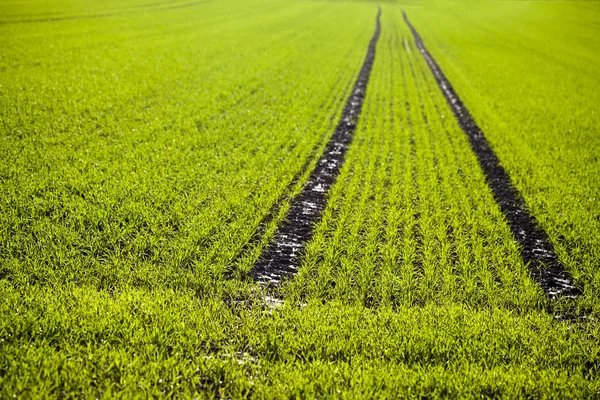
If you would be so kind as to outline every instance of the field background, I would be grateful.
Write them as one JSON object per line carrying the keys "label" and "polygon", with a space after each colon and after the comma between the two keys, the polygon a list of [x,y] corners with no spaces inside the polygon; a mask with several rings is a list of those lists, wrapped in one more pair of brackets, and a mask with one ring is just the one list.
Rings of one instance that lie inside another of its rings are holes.
{"label": "field background", "polygon": [[[382,2],[382,30],[359,127],[322,219],[307,247],[299,274],[279,289],[276,300],[247,275],[315,164],[333,130],[358,73],[375,26],[378,3],[334,1],[78,1],[0,1],[0,397],[124,397],[169,395],[187,397],[416,397],[423,396],[592,397],[600,395],[599,291],[600,185],[600,92],[600,5],[595,2]],[[465,137],[423,60],[401,15],[404,9],[478,123],[583,294],[577,300],[549,300],[531,278]],[[253,240],[264,219],[270,220],[263,235]]]}

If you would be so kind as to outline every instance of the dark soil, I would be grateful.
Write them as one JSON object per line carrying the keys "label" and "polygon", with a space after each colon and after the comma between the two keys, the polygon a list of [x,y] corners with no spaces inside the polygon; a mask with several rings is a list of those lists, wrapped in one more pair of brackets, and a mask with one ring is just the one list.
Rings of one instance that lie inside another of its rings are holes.
{"label": "dark soil", "polygon": [[282,278],[297,271],[304,246],[311,239],[314,225],[319,219],[327,204],[327,195],[331,187],[335,182],[354,134],[361,112],[369,79],[375,58],[376,45],[380,35],[381,28],[380,21],[381,9],[379,9],[376,19],[376,28],[368,47],[365,59],[351,93],[345,104],[343,111],[337,126],[315,168],[312,172],[302,191],[292,202],[286,219],[278,231],[274,239],[252,271],[255,280],[264,284],[278,284]]}
{"label": "dark soil", "polygon": [[512,234],[521,247],[522,258],[529,267],[534,278],[551,298],[558,295],[574,297],[580,294],[580,290],[572,283],[572,279],[558,258],[546,233],[540,226],[528,210],[522,197],[512,183],[509,176],[481,130],[477,125],[468,110],[462,102],[439,66],[427,50],[419,34],[409,21],[407,15],[403,12],[404,18],[414,37],[416,45],[432,72],[444,96],[457,119],[460,126],[468,137],[471,147],[477,158],[486,178],[487,183],[493,193],[499,207],[508,221]]}

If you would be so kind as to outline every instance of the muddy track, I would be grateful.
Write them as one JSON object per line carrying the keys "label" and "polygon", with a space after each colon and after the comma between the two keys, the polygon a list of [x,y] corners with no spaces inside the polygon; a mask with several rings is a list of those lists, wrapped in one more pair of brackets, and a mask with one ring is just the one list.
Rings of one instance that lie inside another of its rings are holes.
{"label": "muddy track", "polygon": [[426,49],[419,34],[410,22],[405,12],[403,12],[404,20],[413,34],[416,46],[428,65],[449,105],[457,119],[460,126],[467,136],[472,149],[484,173],[488,185],[492,191],[496,201],[507,220],[512,234],[521,247],[521,254],[524,261],[529,267],[533,277],[550,297],[559,296],[575,297],[580,294],[579,290],[572,282],[571,278],[558,258],[546,233],[529,212],[522,197],[511,181],[509,176],[481,130],[475,122],[469,111],[462,102],[437,63]]}
{"label": "muddy track", "polygon": [[292,201],[288,215],[276,234],[274,239],[266,249],[261,258],[254,267],[251,272],[255,280],[266,285],[278,284],[285,276],[296,273],[299,266],[302,250],[312,236],[313,226],[318,220],[325,208],[329,190],[336,180],[355,131],[362,108],[371,71],[374,63],[376,46],[381,30],[380,18],[381,10],[379,8],[376,20],[376,28],[369,44],[366,56],[351,93],[346,102],[337,126],[317,164],[300,194]]}
{"label": "muddy track", "polygon": [[[343,105],[340,98],[351,89],[352,82],[342,83],[342,77],[340,74],[328,92],[327,100],[322,101],[318,107],[320,109],[325,107],[334,113],[329,119],[327,126],[318,142],[311,151],[305,162],[292,178],[279,197],[259,222],[258,227],[251,237],[232,258],[230,265],[237,266],[243,258],[249,255],[261,242],[269,226],[278,215],[282,206],[292,200],[295,189],[299,182],[304,176],[318,156],[322,152],[327,140],[327,132],[330,132],[335,122],[335,115],[337,115]],[[225,274],[226,277],[231,278],[234,271],[230,268]],[[346,61],[350,58],[352,51],[351,48],[344,57]],[[339,86],[343,86],[342,95],[336,95]]]}

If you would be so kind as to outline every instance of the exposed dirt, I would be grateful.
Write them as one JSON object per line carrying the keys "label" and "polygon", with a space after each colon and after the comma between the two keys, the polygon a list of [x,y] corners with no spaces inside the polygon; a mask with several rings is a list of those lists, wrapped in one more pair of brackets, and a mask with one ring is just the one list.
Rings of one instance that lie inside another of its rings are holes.
{"label": "exposed dirt", "polygon": [[381,27],[380,21],[381,9],[379,9],[376,19],[376,28],[368,47],[367,53],[363,64],[350,96],[346,102],[339,122],[324,151],[301,193],[292,201],[288,215],[278,231],[274,239],[252,271],[255,280],[264,284],[276,285],[287,275],[295,273],[299,266],[301,254],[305,244],[312,236],[313,226],[318,220],[325,208],[327,201],[327,193],[336,180],[348,149],[353,137],[362,108],[367,87],[375,56],[376,45],[380,35]]}
{"label": "exposed dirt", "polygon": [[534,278],[550,297],[558,296],[575,297],[580,294],[580,290],[574,285],[571,278],[558,258],[546,233],[529,212],[521,195],[513,185],[508,174],[482,132],[444,74],[439,66],[427,50],[419,34],[409,21],[407,15],[403,12],[404,18],[414,37],[417,48],[424,58],[432,72],[443,94],[456,117],[459,124],[468,137],[472,148],[486,177],[487,182],[493,193],[497,203],[508,221],[512,233],[516,240],[521,246],[521,253],[524,261],[529,267]]}
{"label": "exposed dirt", "polygon": [[[328,129],[324,132],[317,145],[312,149],[310,154],[303,165],[293,177],[277,201],[272,206],[262,219],[256,231],[248,242],[246,242],[242,248],[232,260],[231,265],[237,265],[239,260],[253,250],[260,241],[269,225],[272,221],[279,213],[281,207],[285,202],[289,202],[293,197],[293,189],[301,178],[307,171],[312,163],[318,156],[321,151],[320,147],[327,139],[327,133],[335,123],[335,116],[331,116],[328,125]],[[340,80],[339,77],[329,92],[332,97],[333,96]],[[326,106],[326,101],[323,101],[318,108],[322,108]],[[349,87],[350,83],[344,85],[344,94]],[[233,271],[230,270],[225,274],[230,277]],[[350,56],[351,50],[345,55],[347,60]],[[338,107],[336,104],[335,108],[337,111]]]}

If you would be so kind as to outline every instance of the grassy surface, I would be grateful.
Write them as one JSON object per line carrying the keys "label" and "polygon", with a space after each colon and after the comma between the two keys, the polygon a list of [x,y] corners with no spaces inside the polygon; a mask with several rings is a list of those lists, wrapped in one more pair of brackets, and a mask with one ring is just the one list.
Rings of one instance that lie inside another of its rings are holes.
{"label": "grassy surface", "polygon": [[[578,133],[570,138],[550,129],[560,123],[532,111],[526,96],[509,97],[510,88],[489,94],[487,75],[511,72],[523,86],[535,76],[522,71],[512,57],[528,57],[526,50],[504,49],[503,35],[532,26],[530,36],[541,40],[544,24],[503,23],[491,17],[502,5],[460,8],[434,4],[403,6],[489,138],[534,212],[549,231],[562,257],[586,291],[580,305],[592,311],[588,320],[562,321],[545,311],[551,304],[531,279],[464,137],[414,45],[396,4],[383,4],[382,33],[359,127],[324,216],[308,246],[299,275],[279,290],[284,303],[272,300],[245,275],[287,210],[288,199],[297,193],[331,133],[362,62],[377,12],[374,3],[217,1],[180,9],[177,2],[2,2],[0,12],[0,317],[0,397],[145,397],[149,396],[259,398],[320,397],[593,397],[599,395],[600,341],[593,264],[599,260],[590,231],[595,225],[576,218],[585,212],[582,196],[598,191],[591,173],[586,182],[568,180],[597,164],[569,158],[553,163],[553,152],[529,153],[555,143],[565,156],[593,154],[593,121],[572,117]],[[560,51],[579,60],[592,57],[593,40],[584,41],[573,33],[556,39],[564,48],[549,40],[540,52]],[[479,44],[461,42],[457,16],[476,22],[485,17],[497,22],[497,35],[472,35]],[[580,110],[595,95],[590,86],[559,105],[549,99],[537,98],[544,110]],[[520,19],[537,18],[542,10],[577,13],[582,4],[519,5]],[[554,87],[565,89],[573,75],[558,61],[543,66],[564,79]],[[276,203],[280,205],[260,240],[249,240]],[[582,239],[576,251],[556,235]],[[499,68],[482,67],[479,57],[493,57]],[[575,76],[590,85],[593,67]],[[520,130],[505,129],[517,116]],[[558,190],[571,196],[566,209]],[[51,14],[57,21],[17,22],[44,19]],[[541,208],[542,189],[549,193]],[[582,225],[568,228],[559,221]],[[287,187],[298,173],[297,185]]]}
{"label": "grassy surface", "polygon": [[544,312],[533,312],[523,315],[501,308],[475,311],[461,305],[371,309],[338,302],[311,302],[302,308],[288,305],[271,312],[248,298],[233,303],[215,299],[199,300],[195,294],[162,290],[149,291],[136,289],[113,295],[81,287],[59,292],[48,289],[30,289],[25,296],[18,290],[4,288],[0,308],[3,314],[11,314],[11,321],[1,320],[3,335],[2,368],[3,374],[2,397],[18,396],[37,397],[44,394],[90,397],[94,395],[144,396],[171,395],[192,396],[199,393],[210,398],[221,395],[236,398],[247,396],[275,398],[325,396],[343,397],[418,396],[423,395],[541,397],[591,396],[599,390],[598,383],[587,380],[598,365],[598,327],[573,326],[558,322]]}

